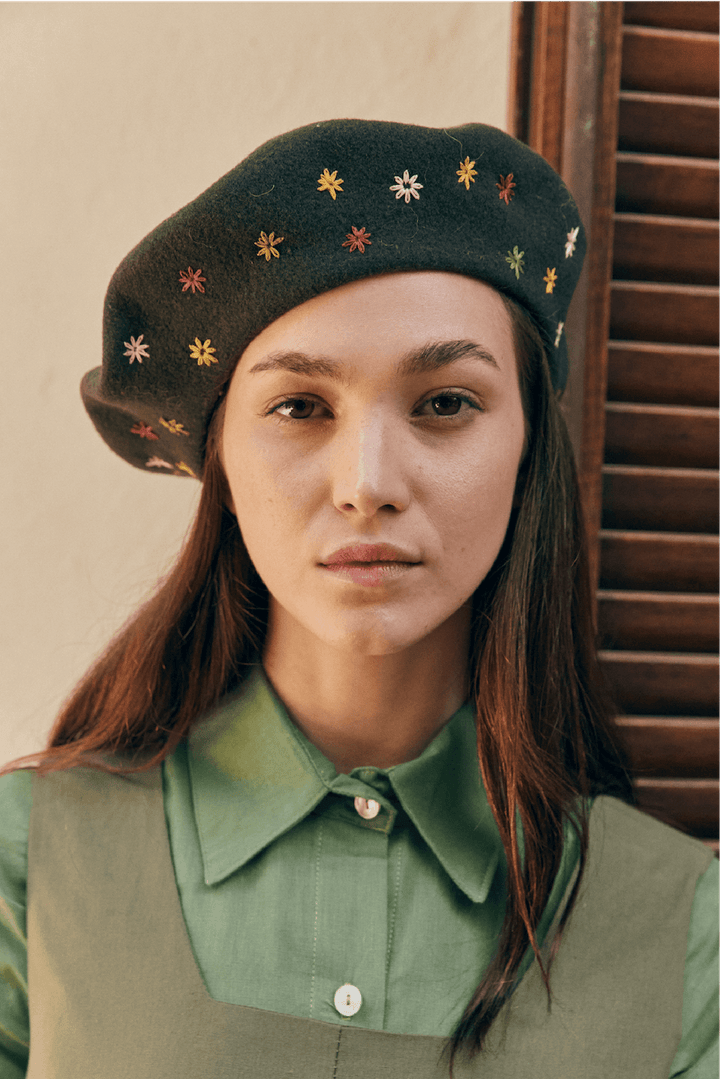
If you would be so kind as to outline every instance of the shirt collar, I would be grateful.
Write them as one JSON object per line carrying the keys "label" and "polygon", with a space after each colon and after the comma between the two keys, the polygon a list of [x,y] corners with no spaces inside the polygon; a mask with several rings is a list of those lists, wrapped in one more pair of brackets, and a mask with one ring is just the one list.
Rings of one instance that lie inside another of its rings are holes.
{"label": "shirt collar", "polygon": [[[268,681],[258,664],[237,692],[226,697],[210,715],[191,729],[186,750],[193,807],[207,884],[217,884],[306,817],[329,793],[368,795],[366,769],[354,769],[350,776],[338,775],[332,763],[296,728]],[[479,773],[472,709],[466,703],[456,712],[418,758],[390,768],[370,770],[379,778],[379,790],[388,779],[401,805],[454,883],[474,902],[483,902],[487,897],[503,848]]]}

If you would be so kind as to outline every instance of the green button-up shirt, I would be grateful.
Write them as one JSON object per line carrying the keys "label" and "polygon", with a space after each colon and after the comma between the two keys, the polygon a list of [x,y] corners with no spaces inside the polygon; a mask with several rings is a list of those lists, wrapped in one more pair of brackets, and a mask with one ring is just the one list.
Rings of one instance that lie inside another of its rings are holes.
{"label": "green button-up shirt", "polygon": [[[163,793],[174,871],[189,938],[208,991],[215,999],[304,1017],[400,1033],[448,1035],[460,1017],[493,954],[504,911],[506,879],[504,853],[478,772],[474,722],[470,706],[462,706],[417,759],[386,769],[363,767],[343,775],[297,730],[258,665],[240,691],[196,727],[163,767]],[[0,779],[0,1079],[24,1075],[28,1038],[25,942],[25,885],[30,794],[29,772],[18,772]],[[703,1079],[713,1074],[713,988],[717,967],[710,928],[715,920],[717,862],[698,884],[688,945],[682,1040],[671,1074]],[[539,930],[541,940],[548,929],[575,865],[577,850],[571,837]],[[346,983],[358,988],[362,1002],[356,1014],[343,1017],[334,1006],[335,992]],[[379,804],[377,815],[367,818],[356,809],[355,798]]]}

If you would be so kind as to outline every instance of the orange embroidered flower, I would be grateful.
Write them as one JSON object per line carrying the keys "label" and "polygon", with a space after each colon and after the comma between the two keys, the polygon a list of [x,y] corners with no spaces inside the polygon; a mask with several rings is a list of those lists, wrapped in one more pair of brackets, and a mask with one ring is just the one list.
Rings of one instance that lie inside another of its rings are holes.
{"label": "orange embroidered flower", "polygon": [[326,167],[318,181],[318,192],[328,190],[333,200],[336,200],[337,192],[343,193],[342,185],[345,181],[341,178],[337,178],[337,170],[333,170],[332,175]]}
{"label": "orange embroidered flower", "polygon": [[467,155],[465,161],[460,163],[460,170],[457,170],[456,174],[459,178],[457,183],[465,183],[466,188],[469,192],[470,182],[475,183],[474,176],[478,174],[476,169],[474,169],[475,161],[471,161]]}
{"label": "orange embroidered flower", "polygon": [[260,247],[257,256],[264,255],[268,263],[272,257],[279,258],[280,254],[276,249],[276,245],[283,242],[283,237],[275,238],[274,232],[271,232],[269,236],[262,230],[258,241],[255,241],[255,246]]}
{"label": "orange embroidered flower", "polygon": [[557,274],[555,268],[547,268],[547,274],[543,279],[546,283],[546,294],[551,294],[557,281]]}
{"label": "orange embroidered flower", "polygon": [[184,429],[184,425],[173,419],[168,421],[161,417],[159,419],[160,424],[166,428],[172,433],[182,435],[189,436],[190,433]]}
{"label": "orange embroidered flower", "polygon": [[194,272],[190,266],[187,272],[180,271],[179,279],[183,284],[182,292],[186,292],[189,288],[193,294],[197,291],[204,293],[205,291],[201,282],[205,282],[207,279],[201,276],[202,271],[199,269]]}
{"label": "orange embroidered flower", "polygon": [[351,226],[352,232],[346,235],[348,239],[341,245],[349,248],[350,252],[354,251],[358,248],[361,253],[365,251],[365,245],[371,245],[372,241],[369,239],[370,233],[367,233],[365,227],[358,230],[355,226]]}
{"label": "orange embroidered flower", "polygon": [[511,190],[517,186],[513,181],[513,173],[510,173],[505,177],[500,173],[500,183],[496,183],[496,187],[500,188],[499,198],[505,201],[507,206],[515,193]]}
{"label": "orange embroidered flower", "polygon": [[149,440],[158,440],[158,435],[154,433],[150,426],[146,426],[143,422],[139,421],[131,430],[131,432]]}
{"label": "orange embroidered flower", "polygon": [[211,340],[207,339],[201,343],[200,339],[196,336],[195,343],[188,346],[191,353],[191,358],[196,360],[199,366],[204,364],[208,366],[218,362],[217,358],[212,354],[216,352],[215,348],[211,346]]}

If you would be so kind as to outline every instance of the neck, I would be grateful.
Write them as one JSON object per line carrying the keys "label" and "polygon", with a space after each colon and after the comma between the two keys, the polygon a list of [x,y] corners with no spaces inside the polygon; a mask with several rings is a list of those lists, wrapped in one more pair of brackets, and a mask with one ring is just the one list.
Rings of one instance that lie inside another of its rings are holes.
{"label": "neck", "polygon": [[359,766],[389,767],[417,757],[467,698],[467,690],[470,607],[464,607],[425,638],[399,652],[383,655],[366,655],[337,648],[315,637],[287,615],[272,610],[263,655],[263,667],[274,689],[296,726],[333,764],[338,772],[346,773]]}

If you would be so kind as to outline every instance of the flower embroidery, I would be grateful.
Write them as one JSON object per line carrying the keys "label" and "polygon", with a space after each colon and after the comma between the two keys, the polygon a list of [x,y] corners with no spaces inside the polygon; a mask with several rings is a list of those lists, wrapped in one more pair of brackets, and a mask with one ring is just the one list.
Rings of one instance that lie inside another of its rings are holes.
{"label": "flower embroidery", "polygon": [[365,227],[358,230],[355,226],[351,226],[352,232],[346,235],[348,239],[341,245],[349,248],[350,252],[360,249],[361,254],[365,249],[365,245],[371,245],[372,241],[369,239],[370,233],[367,233]]}
{"label": "flower embroidery", "polygon": [[389,187],[389,190],[396,191],[396,199],[404,198],[407,205],[412,197],[419,200],[420,196],[417,192],[422,189],[424,185],[417,183],[417,173],[410,178],[408,170],[404,170],[402,180],[399,176],[395,175],[396,184]]}
{"label": "flower embroidery", "polygon": [[149,358],[149,346],[143,343],[144,334],[142,334],[136,339],[131,335],[130,342],[124,341],[127,350],[123,355],[129,358],[129,362],[131,365],[135,359],[140,363],[145,359]]}
{"label": "flower embroidery", "polygon": [[337,179],[337,169],[330,174],[329,170],[325,168],[322,175],[318,180],[318,192],[328,190],[333,200],[336,200],[337,192],[344,193],[341,186],[345,181],[341,178]]}
{"label": "flower embroidery", "polygon": [[557,281],[556,268],[547,268],[547,274],[543,279],[546,283],[546,294],[551,294]]}
{"label": "flower embroidery", "polygon": [[513,181],[513,173],[510,173],[505,177],[500,173],[500,183],[496,183],[496,187],[499,188],[499,198],[505,201],[506,205],[509,205],[510,200],[515,196],[512,190],[516,185]]}
{"label": "flower embroidery", "polygon": [[474,169],[475,161],[471,161],[467,155],[465,161],[460,163],[460,170],[457,170],[456,174],[459,178],[457,183],[465,183],[466,188],[469,192],[470,182],[475,183],[474,176],[478,174],[476,169]]}
{"label": "flower embroidery", "polygon": [[557,328],[554,344],[556,348],[559,347],[560,342],[563,331],[564,326],[564,322],[559,322]]}
{"label": "flower embroidery", "polygon": [[185,430],[183,424],[173,419],[168,421],[161,417],[160,416],[159,421],[161,425],[168,429],[171,433],[176,434],[184,435],[189,437],[189,432]]}
{"label": "flower embroidery", "polygon": [[182,461],[176,463],[175,467],[177,471],[181,471],[187,473],[190,477],[196,478],[196,474],[194,472],[187,464]]}
{"label": "flower embroidery", "polygon": [[518,251],[517,245],[515,245],[512,252],[508,251],[505,261],[509,263],[512,271],[514,271],[517,279],[519,279],[520,273],[524,271],[523,261],[524,251]]}
{"label": "flower embroidery", "polygon": [[579,231],[579,225],[567,233],[567,240],[565,246],[565,257],[568,258],[572,256],[575,250]]}
{"label": "flower embroidery", "polygon": [[158,440],[158,435],[154,433],[151,427],[145,425],[142,421],[138,421],[135,426],[131,428],[131,432],[149,440]]}
{"label": "flower embroidery", "polygon": [[275,245],[283,242],[283,237],[275,238],[274,232],[270,233],[269,238],[263,230],[258,241],[255,241],[255,246],[260,247],[257,256],[264,255],[268,263],[272,257],[279,258],[280,254],[276,249]]}
{"label": "flower embroidery", "polygon": [[197,336],[194,344],[188,346],[191,353],[191,358],[196,360],[199,366],[203,364],[209,366],[213,363],[218,363],[217,359],[213,354],[216,350],[211,344],[211,339],[206,339],[202,344]]}
{"label": "flower embroidery", "polygon": [[151,468],[164,468],[173,469],[172,465],[163,459],[157,456],[153,456],[146,461],[146,467]]}
{"label": "flower embroidery", "polygon": [[193,294],[197,291],[201,293],[205,292],[204,288],[201,282],[205,282],[207,279],[201,276],[202,271],[199,269],[194,272],[190,266],[187,271],[180,271],[179,279],[183,284],[182,292],[186,292],[189,288]]}

